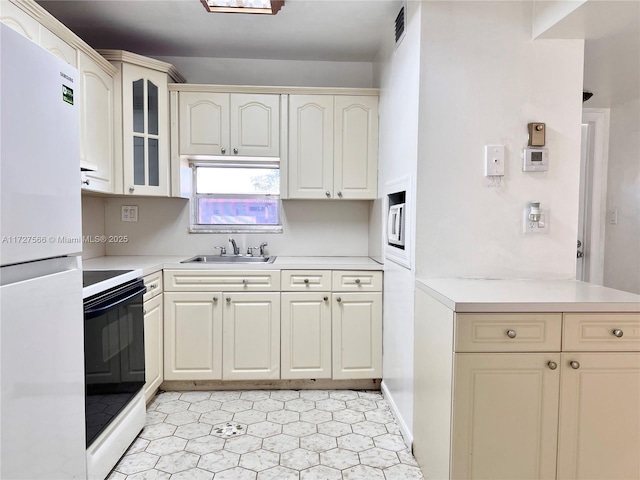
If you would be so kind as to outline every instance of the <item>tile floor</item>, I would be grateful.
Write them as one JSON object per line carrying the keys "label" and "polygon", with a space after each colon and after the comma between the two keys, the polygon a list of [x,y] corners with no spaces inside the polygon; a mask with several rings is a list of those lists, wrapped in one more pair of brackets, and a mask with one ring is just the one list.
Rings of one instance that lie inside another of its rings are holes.
{"label": "tile floor", "polygon": [[415,460],[405,445],[386,401],[380,392],[343,390],[261,390],[253,391],[161,392],[148,406],[147,425],[110,474],[108,480],[290,480],[406,480],[423,478]]}

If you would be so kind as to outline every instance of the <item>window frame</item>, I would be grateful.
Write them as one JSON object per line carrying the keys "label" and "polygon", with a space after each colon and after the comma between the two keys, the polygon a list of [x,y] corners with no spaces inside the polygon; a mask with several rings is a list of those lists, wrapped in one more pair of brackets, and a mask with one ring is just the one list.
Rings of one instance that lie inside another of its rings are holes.
{"label": "window frame", "polygon": [[[279,233],[283,233],[282,216],[282,204],[281,193],[277,195],[267,194],[223,194],[197,193],[197,167],[250,168],[265,168],[269,167],[276,168],[280,171],[280,158],[268,158],[258,158],[242,159],[238,158],[203,160],[189,160],[189,166],[192,170],[192,193],[190,199],[190,220],[189,233],[196,233]],[[262,198],[269,197],[278,199],[277,205],[279,225],[236,224],[214,225],[198,223],[199,213],[198,207],[200,198]]]}

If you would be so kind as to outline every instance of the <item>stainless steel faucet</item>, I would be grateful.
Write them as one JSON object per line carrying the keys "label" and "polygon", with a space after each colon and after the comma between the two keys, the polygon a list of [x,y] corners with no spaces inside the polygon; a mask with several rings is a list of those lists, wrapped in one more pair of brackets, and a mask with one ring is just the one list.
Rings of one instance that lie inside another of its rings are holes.
{"label": "stainless steel faucet", "polygon": [[229,242],[231,242],[233,249],[233,254],[237,256],[241,255],[240,254],[240,251],[234,239],[230,238],[229,237]]}
{"label": "stainless steel faucet", "polygon": [[268,245],[267,242],[262,242],[259,247],[260,251],[260,255],[262,256],[266,255],[265,254],[264,248]]}

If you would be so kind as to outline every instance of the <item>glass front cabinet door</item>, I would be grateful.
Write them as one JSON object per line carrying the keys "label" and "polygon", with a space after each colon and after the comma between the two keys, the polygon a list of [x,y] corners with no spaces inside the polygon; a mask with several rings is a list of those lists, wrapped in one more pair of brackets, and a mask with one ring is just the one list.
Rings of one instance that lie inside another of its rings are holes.
{"label": "glass front cabinet door", "polygon": [[115,88],[115,143],[116,149],[114,193],[119,194],[142,196],[170,196],[170,166],[169,137],[170,131],[168,82],[184,83],[184,79],[171,64],[121,50],[99,50],[98,52],[118,69]]}
{"label": "glass front cabinet door", "polygon": [[169,150],[168,146],[169,132],[167,80],[166,74],[131,65],[125,65],[123,71],[123,185],[125,194],[169,196]]}

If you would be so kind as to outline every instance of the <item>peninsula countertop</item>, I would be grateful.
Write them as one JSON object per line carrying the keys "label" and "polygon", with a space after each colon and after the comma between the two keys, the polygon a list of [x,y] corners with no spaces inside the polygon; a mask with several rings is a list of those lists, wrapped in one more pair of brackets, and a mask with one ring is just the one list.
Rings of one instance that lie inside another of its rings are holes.
{"label": "peninsula countertop", "polygon": [[456,312],[474,312],[479,313],[502,312],[640,312],[640,295],[630,293],[576,280],[505,280],[441,278],[437,279],[416,279],[416,288],[428,294],[450,309]]}

